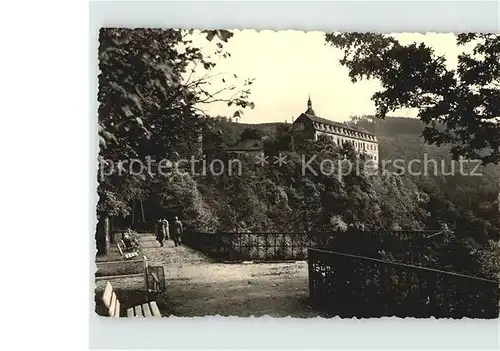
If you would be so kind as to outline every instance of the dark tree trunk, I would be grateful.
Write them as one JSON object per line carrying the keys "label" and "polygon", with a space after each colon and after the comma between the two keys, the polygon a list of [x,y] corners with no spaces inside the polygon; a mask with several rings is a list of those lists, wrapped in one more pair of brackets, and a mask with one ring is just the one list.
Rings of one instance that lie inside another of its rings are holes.
{"label": "dark tree trunk", "polygon": [[110,224],[108,225],[109,231],[109,240],[110,246],[114,244],[116,244],[115,231],[114,219],[117,217],[109,217],[108,223]]}
{"label": "dark tree trunk", "polygon": [[102,256],[107,254],[110,244],[110,223],[109,216],[103,214],[99,216],[99,220],[97,225],[96,236],[96,241],[97,255]]}

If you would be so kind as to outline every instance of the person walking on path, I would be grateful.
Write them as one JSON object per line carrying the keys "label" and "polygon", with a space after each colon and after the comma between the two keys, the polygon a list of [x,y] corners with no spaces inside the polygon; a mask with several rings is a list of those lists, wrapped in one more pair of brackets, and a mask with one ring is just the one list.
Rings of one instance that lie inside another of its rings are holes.
{"label": "person walking on path", "polygon": [[169,221],[168,223],[167,219],[163,219],[162,222],[162,228],[164,236],[164,240],[169,240],[170,237],[169,232]]}
{"label": "person walking on path", "polygon": [[161,247],[165,246],[164,245],[164,239],[165,239],[163,227],[163,222],[160,218],[159,220],[157,220],[155,228],[156,236],[157,241],[159,242]]}
{"label": "person walking on path", "polygon": [[183,233],[183,229],[182,222],[178,219],[177,215],[174,219],[172,226],[173,226],[172,231],[172,239],[174,240],[174,244],[176,247],[180,245],[181,243],[181,234]]}

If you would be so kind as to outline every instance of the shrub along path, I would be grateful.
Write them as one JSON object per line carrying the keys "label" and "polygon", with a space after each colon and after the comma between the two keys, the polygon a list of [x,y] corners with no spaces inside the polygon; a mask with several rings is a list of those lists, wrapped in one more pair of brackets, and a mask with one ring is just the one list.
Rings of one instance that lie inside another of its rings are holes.
{"label": "shrub along path", "polygon": [[[306,301],[308,294],[307,263],[303,261],[291,263],[230,264],[216,263],[200,253],[185,246],[175,247],[172,241],[167,241],[164,247],[160,247],[152,234],[140,234],[142,251],[152,265],[164,265],[167,282],[167,288],[164,296],[160,298],[159,305],[163,315],[190,316],[220,315],[225,316],[261,316],[268,315],[274,317],[320,317],[321,313],[308,307]],[[122,295],[126,295],[128,291],[135,293],[145,286],[141,277],[124,277],[111,281],[120,290]],[[103,289],[106,281],[96,281],[98,290]]]}

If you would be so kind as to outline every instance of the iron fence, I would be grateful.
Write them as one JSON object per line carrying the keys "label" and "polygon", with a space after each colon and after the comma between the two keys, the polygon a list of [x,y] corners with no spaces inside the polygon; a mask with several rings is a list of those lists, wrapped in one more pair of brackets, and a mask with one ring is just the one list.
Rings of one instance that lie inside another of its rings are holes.
{"label": "iron fence", "polygon": [[461,318],[499,318],[500,282],[427,268],[354,255],[316,249],[308,249],[309,293],[311,302],[330,314],[342,317],[358,317],[363,318],[388,316],[411,317]]}
{"label": "iron fence", "polygon": [[185,232],[182,241],[187,245],[206,254],[211,257],[225,261],[244,261],[249,260],[260,261],[305,260],[307,256],[307,247],[323,247],[327,242],[330,234],[282,233],[229,233],[223,232],[213,233]]}
{"label": "iron fence", "polygon": [[369,231],[327,232],[313,232],[309,233],[299,232],[268,233],[264,232],[243,233],[227,232],[206,233],[191,231],[186,231],[183,235],[183,243],[216,259],[227,261],[243,261],[247,260],[262,261],[306,260],[308,248],[328,248],[344,252],[370,256],[378,256],[382,251],[391,252],[399,259],[404,261],[406,256],[410,256],[418,253],[417,247],[420,240],[425,240],[426,236],[437,231],[399,231],[383,232]]}

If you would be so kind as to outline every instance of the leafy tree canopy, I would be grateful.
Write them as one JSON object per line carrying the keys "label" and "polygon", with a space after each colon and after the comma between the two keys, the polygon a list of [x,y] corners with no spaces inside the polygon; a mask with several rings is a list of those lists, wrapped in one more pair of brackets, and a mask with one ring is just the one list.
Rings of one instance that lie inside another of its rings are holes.
{"label": "leafy tree canopy", "polygon": [[[331,33],[326,35],[326,43],[344,51],[344,56],[339,62],[349,69],[349,74],[353,82],[363,79],[380,79],[382,90],[374,94],[372,98],[376,105],[376,116],[383,119],[388,112],[392,112],[402,108],[418,109],[418,116],[425,124],[423,135],[428,144],[450,144],[453,157],[463,156],[470,159],[480,159],[484,164],[500,162],[500,34],[458,34],[457,45],[465,50],[459,55],[457,69],[447,68],[445,57],[436,55],[433,49],[421,43],[415,43],[404,45],[391,36],[371,33]],[[470,53],[465,48],[470,46],[474,47]]]}
{"label": "leafy tree canopy", "polygon": [[253,128],[245,128],[240,137],[241,140],[249,140],[258,139],[262,138],[263,134],[262,133],[259,129]]}
{"label": "leafy tree canopy", "polygon": [[[216,73],[212,73],[218,59],[230,56],[224,49],[224,44],[234,35],[228,30],[208,30],[200,32],[207,40],[216,43],[214,54],[208,53],[193,42],[192,31],[177,29],[129,28],[102,28],[99,33],[99,69],[98,118],[100,151],[99,156],[101,160],[117,162],[130,159],[147,160],[175,159],[181,156],[198,154],[206,115],[201,107],[206,104],[222,100],[235,106],[235,109],[254,106],[248,101],[250,92],[248,88],[252,81],[247,79],[241,89],[228,82],[218,91],[212,91],[208,88]],[[127,207],[131,200],[144,200],[137,194],[143,194],[150,185],[147,172],[133,181],[133,176],[123,171],[122,175],[112,174],[100,180],[98,192],[101,196],[98,210],[110,214],[127,214]],[[196,77],[195,71],[203,73]],[[229,97],[222,96],[229,91]]]}

